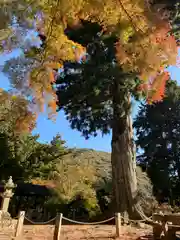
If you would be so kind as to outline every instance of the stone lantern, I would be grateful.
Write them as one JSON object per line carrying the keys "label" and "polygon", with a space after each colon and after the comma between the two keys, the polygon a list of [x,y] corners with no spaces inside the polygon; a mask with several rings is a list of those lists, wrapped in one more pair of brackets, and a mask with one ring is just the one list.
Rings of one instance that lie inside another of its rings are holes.
{"label": "stone lantern", "polygon": [[2,198],[2,202],[1,209],[2,212],[8,212],[9,204],[10,200],[14,194],[13,191],[14,187],[15,189],[15,184],[13,183],[12,176],[10,176],[10,177],[6,184],[5,185],[5,189],[4,193],[1,194]]}

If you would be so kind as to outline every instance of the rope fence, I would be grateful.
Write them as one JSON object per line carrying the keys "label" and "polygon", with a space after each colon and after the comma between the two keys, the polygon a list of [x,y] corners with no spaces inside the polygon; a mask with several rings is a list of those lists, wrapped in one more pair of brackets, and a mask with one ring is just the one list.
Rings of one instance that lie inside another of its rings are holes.
{"label": "rope fence", "polygon": [[[18,239],[22,237],[22,234],[25,220],[30,223],[34,225],[46,225],[51,223],[54,222],[54,227],[53,240],[61,240],[61,235],[62,221],[64,220],[75,224],[84,225],[98,225],[106,223],[115,220],[116,233],[116,237],[120,237],[122,233],[122,225],[121,221],[124,220],[125,225],[127,223],[126,218],[119,213],[117,213],[112,217],[101,221],[93,222],[84,222],[78,221],[65,217],[64,217],[62,213],[59,214],[54,218],[44,222],[36,222],[31,220],[27,217],[25,215],[25,211],[21,211],[19,214],[17,222],[15,226],[15,239],[18,238]],[[172,223],[177,224],[177,220],[178,222],[179,228],[180,230],[180,215],[169,215],[161,213],[154,213],[152,217],[147,217],[141,210],[141,208],[137,208],[139,215],[143,218],[140,220],[128,219],[129,222],[146,222],[150,223],[153,227],[153,236],[158,236],[162,233],[166,235],[168,231],[170,232],[173,229],[167,230],[167,223],[171,222],[170,223],[171,228],[173,227]],[[13,219],[9,219],[9,217],[3,215],[3,211],[0,211],[0,223],[3,223],[3,227],[8,226],[9,226],[9,222],[6,221],[8,220],[15,220]],[[173,230],[174,232],[178,229]]]}
{"label": "rope fence", "polygon": [[109,222],[113,220],[114,219],[116,218],[114,217],[112,217],[108,219],[102,221],[96,222],[83,222],[77,221],[67,218],[63,216],[62,219],[63,219],[69,222],[78,224],[83,225],[97,225]]}
{"label": "rope fence", "polygon": [[[74,220],[66,217],[61,213],[59,214],[55,217],[54,218],[44,222],[37,222],[33,221],[27,217],[25,215],[25,211],[21,211],[18,216],[17,225],[16,223],[15,232],[15,237],[20,237],[22,236],[22,232],[25,220],[29,223],[33,225],[47,225],[54,222],[55,227],[54,228],[54,234],[53,239],[56,240],[60,240],[60,236],[62,224],[63,219],[64,220],[71,223],[75,224],[84,225],[98,225],[107,223],[115,219],[116,235],[118,237],[120,236],[122,231],[121,228],[122,224],[121,222],[123,219],[124,223],[127,223],[126,219],[120,213],[116,213],[115,216],[113,216],[107,219],[101,221],[93,222],[83,222]],[[153,222],[152,217],[146,217],[144,213],[142,213],[140,209],[138,209],[139,215],[140,215],[142,219],[140,220],[128,219],[128,222],[146,222],[151,223]],[[2,215],[0,210],[0,222],[4,221],[3,220]]]}
{"label": "rope fence", "polygon": [[[71,223],[82,225],[97,225],[107,223],[115,219],[115,217],[114,216],[110,218],[100,221],[96,222],[88,222],[78,221],[68,218],[64,216],[62,216],[62,219]],[[44,222],[36,222],[31,220],[25,216],[25,220],[30,223],[34,225],[47,225],[54,221],[55,221],[56,217],[54,217],[54,218]],[[152,215],[151,217],[146,217],[140,220],[129,219],[128,217],[128,222],[135,222],[133,223],[141,222],[145,222],[150,221],[151,223],[152,219]],[[121,215],[121,219],[125,221],[127,219]]]}
{"label": "rope fence", "polygon": [[[128,219],[129,222],[135,222],[133,223],[144,222],[151,222],[152,220],[152,215],[151,217],[147,217],[143,219],[139,220]],[[126,217],[125,219],[122,215],[121,218],[125,221],[126,221]]]}
{"label": "rope fence", "polygon": [[35,222],[31,220],[25,216],[25,220],[28,220],[26,221],[34,225],[47,225],[54,221],[55,221],[56,217],[54,217],[54,218],[44,222]]}

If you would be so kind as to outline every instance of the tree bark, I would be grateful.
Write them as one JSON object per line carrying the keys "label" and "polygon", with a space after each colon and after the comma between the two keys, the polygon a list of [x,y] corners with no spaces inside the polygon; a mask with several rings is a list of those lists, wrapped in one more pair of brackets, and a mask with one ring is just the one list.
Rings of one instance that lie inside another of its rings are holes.
{"label": "tree bark", "polygon": [[[112,153],[111,157],[112,167],[113,189],[114,195],[114,199],[116,207],[116,212],[120,212],[124,216],[132,215],[134,211],[134,207],[136,203],[137,191],[136,163],[133,146],[133,138],[132,123],[130,115],[130,105],[131,107],[130,94],[128,93],[123,93],[120,88],[118,84],[114,86],[114,92],[113,96],[114,96],[113,102],[114,112],[114,117],[112,127]],[[122,118],[122,101],[124,101],[124,110],[125,114]]]}

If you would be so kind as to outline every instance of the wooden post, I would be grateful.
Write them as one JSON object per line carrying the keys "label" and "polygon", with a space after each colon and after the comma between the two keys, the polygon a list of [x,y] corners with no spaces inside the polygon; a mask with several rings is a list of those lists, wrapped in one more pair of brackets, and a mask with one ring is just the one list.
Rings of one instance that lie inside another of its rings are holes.
{"label": "wooden post", "polygon": [[115,217],[116,231],[116,236],[119,237],[120,237],[121,229],[121,214],[120,213],[116,213]]}
{"label": "wooden post", "polygon": [[163,231],[162,226],[162,221],[160,225],[158,220],[157,222],[157,214],[153,214],[152,217],[153,223],[152,227],[153,225],[153,236],[154,240],[159,240],[161,237],[161,235]]}
{"label": "wooden post", "polygon": [[54,235],[53,240],[60,240],[61,228],[63,215],[61,212],[61,214],[57,214],[56,218],[55,223]]}
{"label": "wooden post", "polygon": [[25,216],[25,211],[20,211],[17,224],[16,226],[15,237],[20,237],[22,233],[24,220]]}
{"label": "wooden post", "polygon": [[2,213],[3,213],[1,209],[0,211],[0,222],[2,219]]}

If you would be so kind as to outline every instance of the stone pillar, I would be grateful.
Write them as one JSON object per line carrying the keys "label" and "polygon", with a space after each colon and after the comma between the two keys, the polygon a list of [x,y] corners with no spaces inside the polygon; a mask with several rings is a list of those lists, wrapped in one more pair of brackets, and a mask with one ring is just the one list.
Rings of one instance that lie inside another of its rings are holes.
{"label": "stone pillar", "polygon": [[13,184],[12,176],[11,175],[8,181],[5,185],[5,189],[4,193],[0,196],[2,196],[2,200],[1,211],[6,212],[8,212],[9,204],[10,200],[14,194],[13,191],[13,190],[15,186],[14,182]]}

